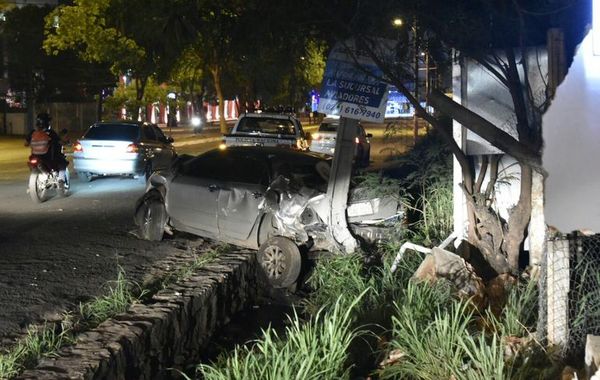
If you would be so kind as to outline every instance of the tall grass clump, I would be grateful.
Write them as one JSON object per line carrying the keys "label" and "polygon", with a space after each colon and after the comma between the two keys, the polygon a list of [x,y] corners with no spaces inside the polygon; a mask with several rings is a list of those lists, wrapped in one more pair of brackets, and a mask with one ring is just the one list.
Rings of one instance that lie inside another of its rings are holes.
{"label": "tall grass clump", "polygon": [[530,335],[530,333],[536,326],[538,314],[538,302],[539,296],[538,285],[535,279],[533,279],[513,285],[509,290],[506,303],[502,311],[502,315],[495,320],[495,327],[499,332],[503,336],[524,337]]}
{"label": "tall grass clump", "polygon": [[430,379],[451,378],[459,380],[510,379],[536,379],[555,378],[559,366],[531,334],[537,322],[537,292],[535,280],[511,286],[501,315],[494,315],[489,309],[479,312],[469,301],[454,298],[452,286],[442,281],[431,283],[409,283],[404,294],[395,304],[390,341],[386,348],[390,359],[378,373],[382,379],[408,378],[413,379]]}
{"label": "tall grass clump", "polygon": [[416,256],[407,257],[401,264],[400,269],[393,273],[390,270],[396,252],[395,245],[391,245],[386,249],[382,249],[377,253],[382,261],[375,264],[366,263],[364,255],[360,254],[330,256],[319,259],[309,279],[308,283],[313,290],[303,302],[306,312],[313,315],[317,310],[331,306],[331,300],[341,297],[338,302],[349,304],[353,302],[362,294],[361,301],[356,308],[356,312],[360,313],[368,309],[381,309],[382,305],[391,304],[403,291],[409,278],[419,265],[420,257]]}
{"label": "tall grass clump", "polygon": [[144,296],[145,291],[141,290],[135,294],[132,290],[135,286],[135,284],[127,280],[123,269],[119,267],[117,279],[108,283],[108,290],[106,294],[94,298],[92,301],[80,304],[79,310],[81,321],[89,327],[94,327],[106,320],[126,311],[127,311],[131,304],[138,301]]}
{"label": "tall grass clump", "polygon": [[396,312],[393,318],[392,338],[389,347],[399,359],[381,370],[379,374],[382,379],[408,378],[413,379],[467,379],[471,380],[484,379],[507,379],[508,372],[504,362],[504,354],[498,336],[494,335],[489,339],[473,330],[473,309],[469,302],[453,299],[450,287],[441,282],[433,284],[423,283],[417,284],[410,282],[404,298],[396,304]]}
{"label": "tall grass clump", "polygon": [[353,319],[354,309],[361,299],[362,293],[350,305],[343,301],[343,297],[339,297],[331,309],[321,309],[310,321],[302,322],[296,313],[290,320],[290,324],[286,329],[284,337],[280,337],[274,330],[268,329],[263,333],[263,337],[250,346],[238,347],[228,357],[222,357],[214,364],[201,364],[198,369],[203,379],[208,380],[275,380],[286,379],[311,380],[344,379],[349,377],[348,349],[353,341],[364,333],[353,327]]}
{"label": "tall grass clump", "polygon": [[426,245],[436,245],[443,240],[452,232],[453,222],[452,156],[447,147],[436,134],[432,132],[418,142],[412,150],[406,154],[398,157],[395,161],[398,165],[397,173],[399,186],[402,190],[403,202],[407,211],[407,219],[410,231],[409,240]]}
{"label": "tall grass clump", "polygon": [[44,324],[44,325],[29,328],[25,337],[18,342],[16,346],[0,354],[0,379],[9,379],[15,377],[24,369],[34,366],[41,358],[55,355],[60,348],[66,344],[72,343],[73,339],[72,331],[69,322],[57,326]]}

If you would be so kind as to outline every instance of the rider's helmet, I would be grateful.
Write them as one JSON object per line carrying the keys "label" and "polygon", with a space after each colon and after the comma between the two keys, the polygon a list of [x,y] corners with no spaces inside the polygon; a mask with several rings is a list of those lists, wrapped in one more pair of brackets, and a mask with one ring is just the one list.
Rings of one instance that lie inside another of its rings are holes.
{"label": "rider's helmet", "polygon": [[37,115],[36,122],[36,126],[39,126],[46,130],[50,129],[51,125],[50,126],[51,119],[50,115],[46,112],[42,112]]}

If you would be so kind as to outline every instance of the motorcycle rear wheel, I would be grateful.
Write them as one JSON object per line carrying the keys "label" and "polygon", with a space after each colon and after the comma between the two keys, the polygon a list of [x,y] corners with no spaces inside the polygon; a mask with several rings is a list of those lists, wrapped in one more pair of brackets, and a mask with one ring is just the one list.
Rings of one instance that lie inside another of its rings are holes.
{"label": "motorcycle rear wheel", "polygon": [[36,171],[35,171],[30,174],[28,188],[31,199],[36,203],[40,203],[44,202],[50,198],[49,190],[46,186],[46,181],[43,180],[44,175]]}

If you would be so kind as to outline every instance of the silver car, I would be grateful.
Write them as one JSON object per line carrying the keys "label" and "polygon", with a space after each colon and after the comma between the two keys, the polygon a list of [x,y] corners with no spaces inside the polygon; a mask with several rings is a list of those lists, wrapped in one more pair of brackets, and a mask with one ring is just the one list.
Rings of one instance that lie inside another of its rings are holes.
{"label": "silver car", "polygon": [[[339,119],[331,118],[325,118],[321,123],[317,132],[313,133],[309,149],[310,151],[329,155],[333,155],[335,151],[337,129],[339,126]],[[358,122],[355,141],[355,153],[354,155],[356,163],[363,166],[368,166],[370,159],[370,139],[373,134],[367,134],[363,126]]]}
{"label": "silver car", "polygon": [[114,122],[99,122],[92,125],[81,138],[74,144],[73,161],[74,168],[79,178],[89,181],[96,176],[121,175],[145,175],[147,179],[154,170],[159,170],[167,168],[176,155],[172,144],[173,139],[164,135],[161,129],[156,124],[128,121],[116,121]]}
{"label": "silver car", "polygon": [[[153,174],[148,182],[146,193],[137,203],[135,218],[140,238],[152,240],[161,240],[165,232],[170,233],[174,229],[248,248],[258,249],[258,259],[272,284],[277,287],[286,287],[296,282],[301,268],[300,246],[307,251],[339,251],[339,245],[334,239],[327,221],[330,216],[330,204],[326,195],[331,159],[321,155],[280,148],[254,147],[232,147],[225,150],[214,150],[195,157],[185,156],[179,158],[168,171]],[[399,217],[401,213],[398,201],[393,198],[372,198],[352,200],[348,206],[348,220],[353,231],[362,237],[368,237],[380,224]]]}

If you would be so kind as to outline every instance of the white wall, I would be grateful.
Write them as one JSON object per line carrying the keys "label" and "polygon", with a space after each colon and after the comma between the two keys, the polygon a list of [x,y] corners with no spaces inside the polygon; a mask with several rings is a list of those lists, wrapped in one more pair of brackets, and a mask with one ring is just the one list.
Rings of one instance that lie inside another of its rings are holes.
{"label": "white wall", "polygon": [[553,226],[563,232],[585,229],[600,233],[600,56],[594,56],[592,49],[592,36],[590,32],[578,48],[575,58],[563,83],[558,87],[555,98],[543,118],[543,133],[545,145],[543,153],[543,163],[548,175],[545,182],[545,212],[547,224]]}

